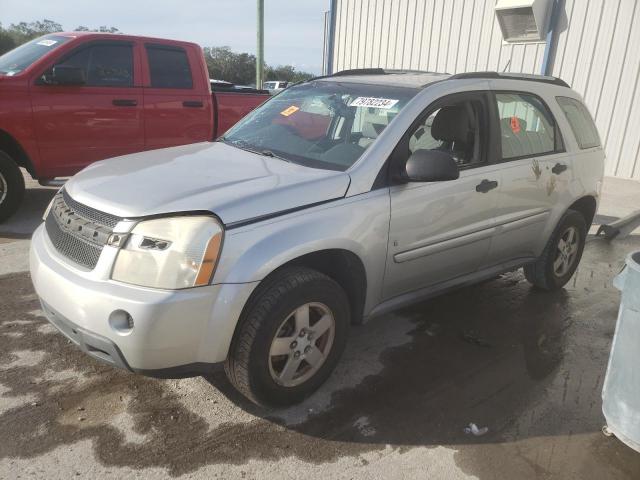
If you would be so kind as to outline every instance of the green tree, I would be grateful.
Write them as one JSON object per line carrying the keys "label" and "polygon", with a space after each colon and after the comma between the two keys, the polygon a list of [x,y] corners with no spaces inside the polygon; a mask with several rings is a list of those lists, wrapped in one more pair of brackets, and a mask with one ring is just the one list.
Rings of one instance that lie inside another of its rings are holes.
{"label": "green tree", "polygon": [[278,80],[292,82],[297,82],[309,79],[316,76],[309,72],[297,71],[292,65],[283,65],[276,67],[266,67],[266,80]]}
{"label": "green tree", "polygon": [[[233,52],[227,45],[222,47],[206,47],[203,49],[210,77],[216,79],[228,81],[236,84],[251,85],[255,84],[255,72],[256,58],[253,54]],[[265,65],[265,75],[267,80],[280,80],[294,82],[305,80],[314,76],[312,73],[298,71],[291,65],[272,67]]]}
{"label": "green tree", "polygon": [[16,47],[17,45],[14,39],[7,31],[3,29],[0,23],[0,55]]}
{"label": "green tree", "polygon": [[226,46],[221,47],[206,47],[203,49],[209,73],[210,78],[218,79],[228,81],[237,84],[253,84],[255,81],[255,68],[256,60],[255,56],[247,53],[236,53]]}

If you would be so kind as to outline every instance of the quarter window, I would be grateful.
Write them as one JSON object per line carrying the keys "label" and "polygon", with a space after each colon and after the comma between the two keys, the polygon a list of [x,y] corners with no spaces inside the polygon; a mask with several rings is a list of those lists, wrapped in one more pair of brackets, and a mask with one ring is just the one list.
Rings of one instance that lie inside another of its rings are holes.
{"label": "quarter window", "polygon": [[160,46],[147,46],[146,48],[149,65],[151,81],[151,87],[156,88],[192,89],[193,85],[192,76],[187,55],[183,49],[179,48],[172,48]]}
{"label": "quarter window", "polygon": [[578,143],[581,149],[585,149],[600,146],[600,141],[597,129],[589,112],[582,102],[572,98],[566,97],[556,97],[558,102],[564,113]]}
{"label": "quarter window", "polygon": [[548,154],[560,150],[557,146],[560,142],[556,135],[555,122],[551,113],[541,100],[537,96],[521,93],[497,93],[496,97],[501,135],[502,159],[513,159],[530,156]]}

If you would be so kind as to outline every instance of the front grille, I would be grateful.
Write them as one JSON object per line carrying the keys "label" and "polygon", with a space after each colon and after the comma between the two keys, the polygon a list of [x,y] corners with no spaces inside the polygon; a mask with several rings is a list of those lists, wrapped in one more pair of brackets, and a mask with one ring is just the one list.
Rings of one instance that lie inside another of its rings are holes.
{"label": "front grille", "polygon": [[75,214],[100,225],[113,229],[121,219],[119,217],[99,211],[90,207],[77,202],[71,198],[65,190],[62,190],[62,197],[67,206],[75,212]]}
{"label": "front grille", "polygon": [[115,216],[104,213],[79,203],[69,197],[64,190],[56,195],[51,210],[45,221],[45,228],[52,243],[58,252],[78,264],[90,269],[95,268],[103,248],[117,223],[120,219]]}

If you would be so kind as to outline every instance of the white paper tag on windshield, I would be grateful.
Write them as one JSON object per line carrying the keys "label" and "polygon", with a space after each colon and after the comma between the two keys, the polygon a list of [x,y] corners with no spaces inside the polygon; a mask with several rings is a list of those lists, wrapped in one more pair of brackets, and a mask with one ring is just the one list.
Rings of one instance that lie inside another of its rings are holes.
{"label": "white paper tag on windshield", "polygon": [[394,99],[390,99],[370,97],[358,97],[349,104],[350,107],[364,107],[384,109],[389,109],[393,107],[400,100]]}
{"label": "white paper tag on windshield", "polygon": [[58,42],[55,40],[45,39],[38,42],[36,43],[39,45],[41,45],[49,47],[54,45]]}

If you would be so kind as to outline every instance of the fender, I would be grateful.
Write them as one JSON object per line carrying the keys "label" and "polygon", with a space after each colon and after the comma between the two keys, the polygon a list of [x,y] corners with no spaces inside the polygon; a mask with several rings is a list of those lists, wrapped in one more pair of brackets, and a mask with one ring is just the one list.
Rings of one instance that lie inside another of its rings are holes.
{"label": "fender", "polygon": [[245,283],[261,281],[276,269],[306,254],[329,249],[339,249],[348,251],[356,255],[364,265],[367,283],[365,312],[378,302],[381,294],[387,252],[390,206],[388,189],[381,189],[312,208],[272,220],[228,231],[225,238],[220,261],[212,283]]}

